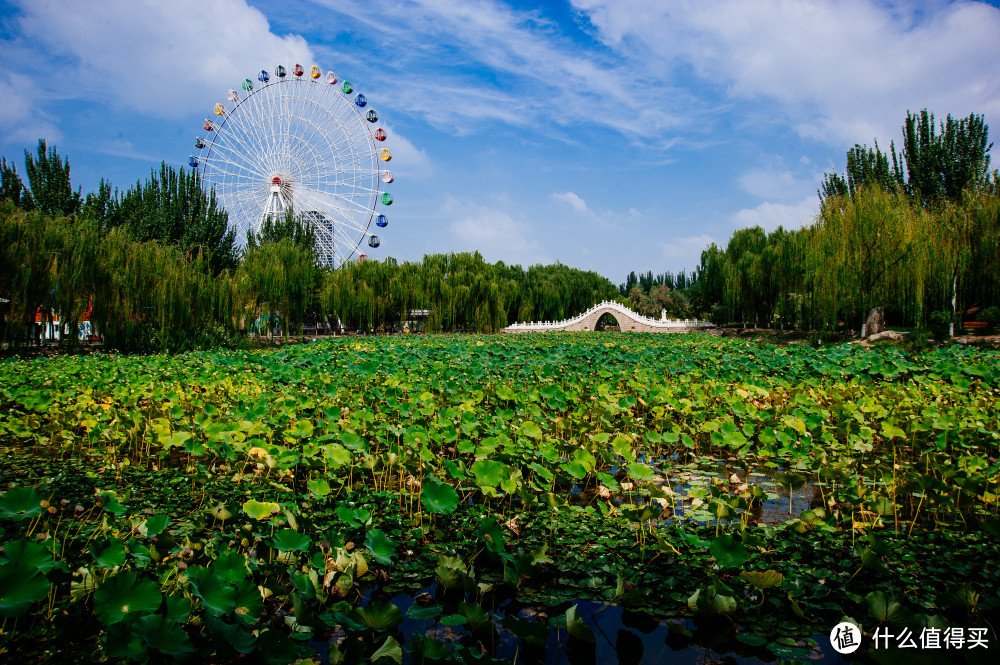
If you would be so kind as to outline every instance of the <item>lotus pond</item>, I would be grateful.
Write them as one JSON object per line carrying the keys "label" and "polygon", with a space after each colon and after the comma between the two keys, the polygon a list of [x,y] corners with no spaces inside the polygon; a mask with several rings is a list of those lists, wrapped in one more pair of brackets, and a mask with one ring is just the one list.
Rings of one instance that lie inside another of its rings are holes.
{"label": "lotus pond", "polygon": [[[277,350],[132,357],[97,355],[0,362],[0,659],[9,662],[199,662],[462,663],[659,662],[675,656],[690,662],[832,661],[829,630],[843,619],[862,627],[864,644],[852,657],[871,662],[995,662],[1000,611],[1000,353],[952,346],[913,356],[893,347],[778,347],[698,335],[581,334],[525,336],[430,336],[329,339]],[[887,627],[897,631],[986,629],[986,647],[937,651],[872,647],[872,634]]]}

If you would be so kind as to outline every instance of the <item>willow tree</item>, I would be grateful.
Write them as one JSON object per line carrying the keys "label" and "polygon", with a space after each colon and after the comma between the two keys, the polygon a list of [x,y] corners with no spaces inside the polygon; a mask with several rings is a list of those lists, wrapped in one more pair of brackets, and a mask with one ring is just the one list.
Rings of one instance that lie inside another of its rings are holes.
{"label": "willow tree", "polygon": [[77,338],[75,333],[79,319],[88,306],[95,286],[102,279],[98,276],[99,260],[96,254],[98,241],[96,232],[92,225],[72,217],[54,217],[37,210],[28,212],[17,210],[9,200],[0,212],[0,291],[8,301],[7,326],[3,333],[7,341],[15,345],[22,343],[38,317],[45,323],[57,321],[71,333],[60,338],[66,344],[74,344]]}
{"label": "willow tree", "polygon": [[860,326],[872,304],[898,299],[899,293],[889,288],[894,272],[903,270],[903,264],[909,257],[913,246],[914,228],[913,208],[902,191],[888,192],[880,187],[867,186],[856,190],[852,197],[835,196],[826,198],[821,205],[818,229],[807,252],[807,258],[814,282],[814,298],[820,319],[828,326],[835,325],[838,319],[857,321]]}
{"label": "willow tree", "polygon": [[275,334],[280,326],[286,334],[300,333],[308,310],[313,306],[321,278],[321,270],[318,265],[316,254],[308,248],[294,244],[291,239],[286,238],[278,242],[262,243],[247,251],[234,276],[235,287],[240,294],[240,300],[246,303],[257,317],[266,316],[268,335]]}
{"label": "willow tree", "polygon": [[126,350],[174,350],[186,347],[200,331],[215,325],[218,319],[216,292],[207,258],[200,252],[182,252],[178,246],[162,244],[158,241],[137,242],[121,229],[114,229],[104,237],[100,244],[99,259],[103,274],[95,289],[93,317],[108,347]]}

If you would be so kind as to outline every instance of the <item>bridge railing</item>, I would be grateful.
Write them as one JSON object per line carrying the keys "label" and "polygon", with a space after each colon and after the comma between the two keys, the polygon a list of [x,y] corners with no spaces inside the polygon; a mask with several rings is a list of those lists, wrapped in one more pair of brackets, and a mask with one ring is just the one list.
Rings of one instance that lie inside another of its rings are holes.
{"label": "bridge railing", "polygon": [[555,330],[580,323],[589,316],[602,309],[611,309],[630,321],[647,325],[654,328],[688,328],[711,327],[711,322],[698,319],[657,319],[639,314],[615,301],[604,301],[589,308],[581,314],[575,317],[558,321],[518,322],[509,326],[504,330]]}

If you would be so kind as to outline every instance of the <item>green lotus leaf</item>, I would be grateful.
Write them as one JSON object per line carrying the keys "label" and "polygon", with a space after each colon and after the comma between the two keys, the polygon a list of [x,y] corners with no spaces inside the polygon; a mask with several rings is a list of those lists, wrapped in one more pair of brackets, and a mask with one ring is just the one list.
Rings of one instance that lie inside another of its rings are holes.
{"label": "green lotus leaf", "polygon": [[213,617],[206,617],[205,624],[209,632],[215,635],[220,635],[239,653],[248,654],[254,651],[256,647],[256,639],[253,634],[239,625],[227,623],[222,619]]}
{"label": "green lotus leaf", "polygon": [[366,509],[360,508],[352,508],[342,505],[336,508],[336,512],[339,519],[346,524],[354,528],[359,528],[371,524],[371,512]]}
{"label": "green lotus leaf", "polygon": [[133,627],[134,634],[139,637],[148,648],[155,650],[179,660],[195,651],[183,629],[176,623],[159,614],[142,617],[136,621]]}
{"label": "green lotus leaf", "polygon": [[582,463],[575,461],[572,461],[561,464],[559,468],[566,472],[570,476],[578,480],[583,480],[587,475],[587,469]]}
{"label": "green lotus leaf", "polygon": [[163,532],[169,521],[169,517],[164,514],[158,514],[150,517],[145,521],[146,536],[149,538],[153,538]]}
{"label": "green lotus leaf", "polygon": [[35,488],[25,487],[16,487],[5,492],[0,498],[0,518],[15,521],[20,521],[36,517],[44,511],[40,504],[45,496]]}
{"label": "green lotus leaf", "polygon": [[396,626],[403,621],[403,612],[392,603],[384,601],[374,601],[363,607],[355,608],[348,613],[348,617],[374,631],[387,630]]}
{"label": "green lotus leaf", "polygon": [[406,618],[417,621],[422,620],[433,619],[439,616],[443,611],[442,606],[436,604],[432,605],[424,606],[414,603],[407,610],[405,614]]}
{"label": "green lotus leaf", "polygon": [[453,613],[441,617],[440,621],[441,625],[448,627],[456,627],[465,625],[469,620],[463,615],[459,613]]}
{"label": "green lotus leaf", "polygon": [[725,534],[713,540],[708,549],[722,567],[737,567],[742,566],[747,557],[747,552],[745,547],[742,542],[736,540],[729,534]]}
{"label": "green lotus leaf", "polygon": [[532,421],[526,421],[521,426],[521,430],[529,437],[533,439],[539,439],[542,435],[542,431],[538,424]]}
{"label": "green lotus leaf", "polygon": [[306,551],[312,543],[311,539],[307,536],[290,529],[283,529],[277,532],[272,540],[272,546],[281,551],[287,552],[302,551]]}
{"label": "green lotus leaf", "polygon": [[211,616],[217,616],[230,613],[234,610],[235,588],[208,568],[195,568],[188,571],[192,590],[201,600],[207,614]]}
{"label": "green lotus leaf", "polygon": [[374,529],[368,532],[365,542],[365,545],[372,554],[373,558],[379,563],[385,565],[391,565],[392,561],[392,557],[395,552],[395,546],[382,530]]}
{"label": "green lotus leaf", "polygon": [[108,490],[100,493],[100,497],[104,510],[119,517],[127,512],[126,506],[120,503],[116,492]]}
{"label": "green lotus leaf", "polygon": [[8,563],[0,567],[0,616],[7,617],[15,617],[24,614],[34,604],[47,596],[49,589],[49,581],[36,567],[26,565],[22,563]]}
{"label": "green lotus leaf", "polygon": [[217,556],[212,566],[213,570],[225,581],[236,584],[244,580],[248,574],[246,557],[240,553],[227,550]]}
{"label": "green lotus leaf", "polygon": [[245,501],[242,507],[244,513],[253,518],[259,520],[266,519],[280,512],[280,507],[277,503],[271,502],[259,502],[253,499]]}
{"label": "green lotus leaf", "polygon": [[167,595],[165,599],[166,611],[166,617],[172,621],[182,625],[187,622],[187,619],[193,608],[193,604],[190,598],[179,594],[175,595]]}
{"label": "green lotus leaf", "polygon": [[265,610],[260,590],[251,582],[247,582],[239,587],[234,598],[235,609],[234,613],[238,620],[245,625],[250,625],[256,623],[260,618],[261,613]]}
{"label": "green lotus leaf", "polygon": [[157,585],[148,579],[138,577],[134,572],[126,572],[116,575],[99,587],[94,594],[94,611],[106,627],[119,622],[130,620],[134,617],[156,611],[160,605],[162,596]]}
{"label": "green lotus leaf", "polygon": [[[538,647],[543,647],[549,634],[549,629],[546,625],[542,623],[521,618],[513,614],[509,614],[502,619],[501,623],[503,627],[532,645]],[[565,624],[565,615],[554,617],[549,621],[550,625],[557,623],[557,619],[562,619]]]}
{"label": "green lotus leaf", "polygon": [[492,625],[489,614],[479,604],[460,601],[458,608],[459,612],[467,619],[471,628],[475,631],[481,631]]}
{"label": "green lotus leaf", "polygon": [[[29,568],[33,568],[45,574],[57,566],[53,553],[45,544],[22,539],[2,545],[4,550],[0,555],[0,561],[6,562],[10,564],[21,564]],[[50,544],[54,541],[45,541]]]}
{"label": "green lotus leaf", "polygon": [[497,487],[508,473],[509,469],[506,465],[492,460],[480,460],[475,462],[471,465],[470,470],[474,477],[476,484],[482,487]]}
{"label": "green lotus leaf", "polygon": [[758,634],[745,632],[741,632],[736,634],[735,638],[742,643],[752,647],[759,647],[764,645],[768,642],[766,638]]}
{"label": "green lotus leaf", "polygon": [[315,479],[307,481],[307,486],[310,492],[320,497],[330,495],[331,489],[327,480],[323,479]]}
{"label": "green lotus leaf", "polygon": [[123,542],[115,537],[104,541],[96,541],[91,543],[89,550],[92,555],[99,566],[107,568],[114,568],[123,564],[125,560],[126,556]]}
{"label": "green lotus leaf", "polygon": [[453,513],[456,509],[458,504],[459,498],[458,494],[454,488],[448,484],[439,481],[435,479],[430,479],[423,484],[421,491],[421,503],[429,512],[441,514],[448,514]]}
{"label": "green lotus leaf", "polygon": [[131,625],[123,623],[117,623],[108,627],[105,648],[108,655],[115,658],[122,658],[137,661],[143,660],[147,654],[147,648],[140,637],[134,633]]}

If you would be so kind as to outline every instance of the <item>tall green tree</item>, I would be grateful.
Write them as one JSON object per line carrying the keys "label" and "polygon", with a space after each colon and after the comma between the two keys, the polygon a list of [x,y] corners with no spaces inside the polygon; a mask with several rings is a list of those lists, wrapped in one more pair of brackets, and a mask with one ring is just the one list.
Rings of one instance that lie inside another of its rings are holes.
{"label": "tall green tree", "polygon": [[36,208],[45,214],[52,216],[65,216],[79,214],[82,202],[80,189],[73,193],[70,182],[70,167],[68,159],[61,159],[55,147],[48,148],[45,140],[40,138],[37,148],[37,158],[25,149],[25,169],[30,189],[30,197],[22,197],[22,207],[26,209]]}
{"label": "tall green tree", "polygon": [[[228,226],[228,215],[218,202],[213,190],[205,191],[197,171],[187,172],[182,166],[179,170],[163,162],[158,173],[153,171],[145,183],[137,182],[135,186],[113,198],[105,208],[103,226],[121,226],[136,240],[142,242],[154,240],[178,246],[185,253],[196,249],[204,253],[214,274],[237,267],[237,250],[235,244],[235,231]],[[99,209],[95,200],[95,211]]]}
{"label": "tall green tree", "polygon": [[907,191],[926,205],[940,200],[960,201],[964,190],[978,191],[989,185],[991,180],[989,152],[993,144],[988,140],[988,127],[982,115],[970,114],[967,118],[955,119],[950,115],[936,127],[933,114],[924,109],[918,115],[908,112],[903,128],[903,154],[907,175]]}
{"label": "tall green tree", "polygon": [[20,208],[23,197],[30,196],[27,192],[25,187],[14,165],[8,163],[5,157],[0,157],[0,202],[7,201],[11,203],[13,207]]}

